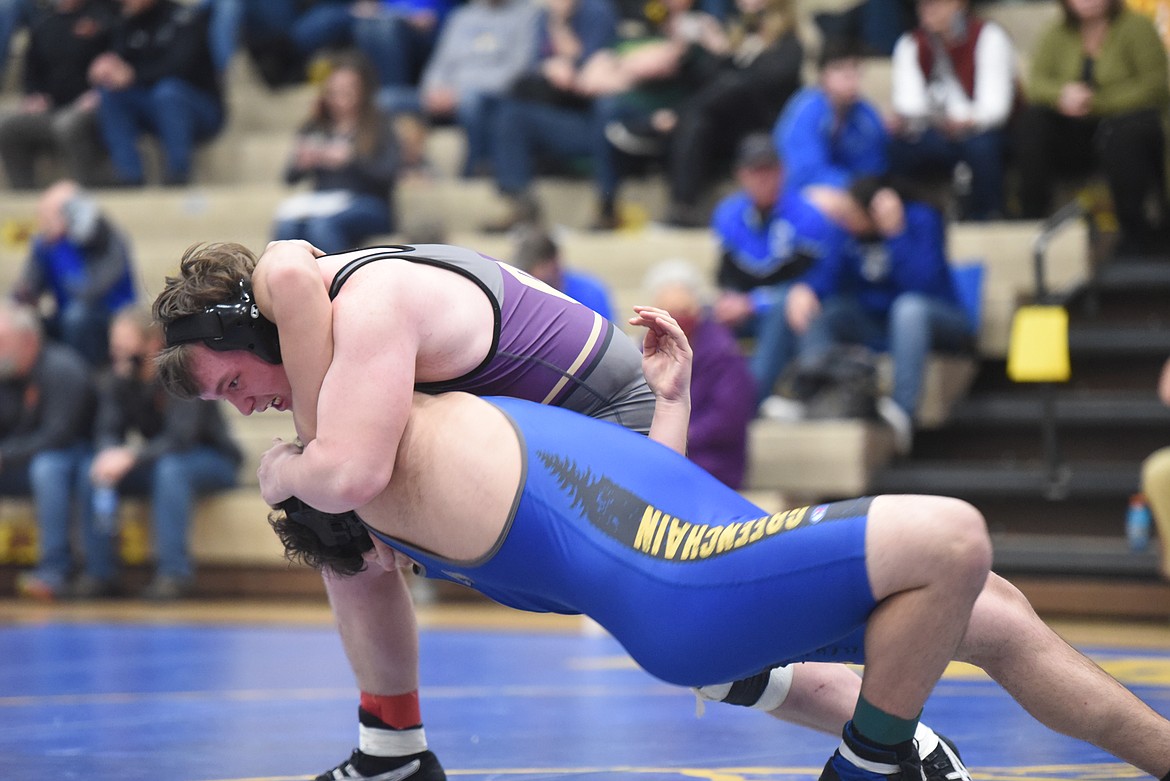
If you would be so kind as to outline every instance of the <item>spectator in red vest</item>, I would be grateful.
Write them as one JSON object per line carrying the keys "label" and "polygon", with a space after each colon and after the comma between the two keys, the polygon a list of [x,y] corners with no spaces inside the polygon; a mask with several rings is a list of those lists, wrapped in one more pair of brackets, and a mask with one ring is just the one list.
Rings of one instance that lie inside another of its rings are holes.
{"label": "spectator in red vest", "polygon": [[940,176],[956,183],[965,197],[961,216],[981,220],[997,218],[1003,214],[1006,129],[1016,94],[1015,52],[1008,34],[998,25],[970,13],[969,0],[917,0],[918,27],[900,36],[893,53],[890,171],[915,178]]}

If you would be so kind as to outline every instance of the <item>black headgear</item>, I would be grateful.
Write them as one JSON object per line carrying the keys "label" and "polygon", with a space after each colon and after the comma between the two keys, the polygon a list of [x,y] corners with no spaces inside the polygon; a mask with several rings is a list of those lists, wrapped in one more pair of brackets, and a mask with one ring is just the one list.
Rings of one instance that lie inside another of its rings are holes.
{"label": "black headgear", "polygon": [[296,497],[290,497],[279,504],[279,508],[285,511],[288,520],[308,528],[315,533],[323,545],[330,547],[344,547],[356,544],[361,551],[367,550],[373,545],[367,528],[354,511],[335,514],[323,512],[308,505]]}
{"label": "black headgear", "polygon": [[278,364],[282,363],[278,333],[275,324],[263,317],[255,303],[251,288],[247,281],[241,279],[239,292],[235,299],[207,307],[203,311],[182,317],[164,325],[166,343],[168,347],[201,340],[209,348],[218,351],[243,350],[252,352],[267,363]]}

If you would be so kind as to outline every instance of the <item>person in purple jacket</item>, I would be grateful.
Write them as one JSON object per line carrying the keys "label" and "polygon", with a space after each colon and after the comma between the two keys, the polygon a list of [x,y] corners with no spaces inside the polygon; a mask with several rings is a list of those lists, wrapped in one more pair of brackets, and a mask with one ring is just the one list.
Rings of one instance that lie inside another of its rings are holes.
{"label": "person in purple jacket", "polygon": [[[404,437],[415,390],[430,394],[459,390],[481,395],[502,395],[563,407],[659,438],[689,412],[690,403],[656,408],[637,347],[612,322],[526,273],[470,249],[442,244],[393,245],[327,255],[304,241],[272,242],[259,259],[239,244],[195,245],[154,303],[154,317],[164,325],[168,347],[159,356],[162,383],[183,395],[225,399],[246,415],[271,409],[291,411],[304,451],[264,498],[292,496],[324,513],[347,513],[379,493],[396,471],[395,446]],[[440,781],[446,776],[425,738],[418,699],[418,638],[411,599],[401,572],[368,570],[351,578],[324,577],[344,645],[361,690],[359,745],[348,760],[317,779],[399,779],[403,781]],[[847,668],[832,664],[807,664],[770,670],[699,696],[767,710],[778,717],[837,735],[852,713],[861,680]],[[953,778],[963,767],[949,743],[924,726],[916,738],[931,781]],[[647,308],[636,308],[630,325],[654,326]],[[653,326],[644,341],[653,349]]]}
{"label": "person in purple jacket", "polygon": [[702,276],[694,265],[687,260],[677,259],[659,262],[647,272],[643,286],[650,304],[669,312],[678,324],[690,343],[693,355],[690,389],[692,403],[686,456],[726,485],[739,491],[743,486],[748,456],[748,425],[756,413],[755,381],[732,331],[714,319],[707,301],[710,297]]}
{"label": "person in purple jacket", "polygon": [[869,176],[856,181],[844,198],[827,209],[846,236],[789,295],[807,299],[820,315],[811,319],[800,343],[801,360],[812,362],[838,344],[851,343],[890,353],[894,368],[892,395],[878,400],[878,412],[893,427],[900,452],[908,452],[912,443],[914,415],[918,405],[926,362],[931,350],[958,352],[973,346],[974,324],[959,301],[946,256],[944,216],[927,202],[909,201],[884,179]]}

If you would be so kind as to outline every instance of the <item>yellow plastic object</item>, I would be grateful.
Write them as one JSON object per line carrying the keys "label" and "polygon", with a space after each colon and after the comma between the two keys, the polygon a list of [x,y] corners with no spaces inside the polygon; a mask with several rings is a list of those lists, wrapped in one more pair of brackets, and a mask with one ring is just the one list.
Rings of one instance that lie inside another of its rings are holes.
{"label": "yellow plastic object", "polygon": [[1010,379],[1016,382],[1064,382],[1069,380],[1071,372],[1068,343],[1068,313],[1063,307],[1051,305],[1023,306],[1017,310],[1013,319],[1008,350],[1007,373]]}

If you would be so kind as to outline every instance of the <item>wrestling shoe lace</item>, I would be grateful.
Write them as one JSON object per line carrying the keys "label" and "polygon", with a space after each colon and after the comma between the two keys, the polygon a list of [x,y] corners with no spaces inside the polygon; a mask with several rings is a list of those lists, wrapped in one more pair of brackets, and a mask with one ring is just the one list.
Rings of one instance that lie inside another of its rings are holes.
{"label": "wrestling shoe lace", "polygon": [[335,768],[316,777],[314,781],[343,781],[347,780],[376,781],[446,781],[446,775],[436,756],[429,750],[421,753],[396,757],[380,757],[365,754],[359,750],[354,750],[350,757]]}
{"label": "wrestling shoe lace", "polygon": [[927,781],[972,781],[972,777],[966,768],[955,745],[948,738],[938,734],[939,743],[935,750],[922,759],[922,765],[923,773]]}

